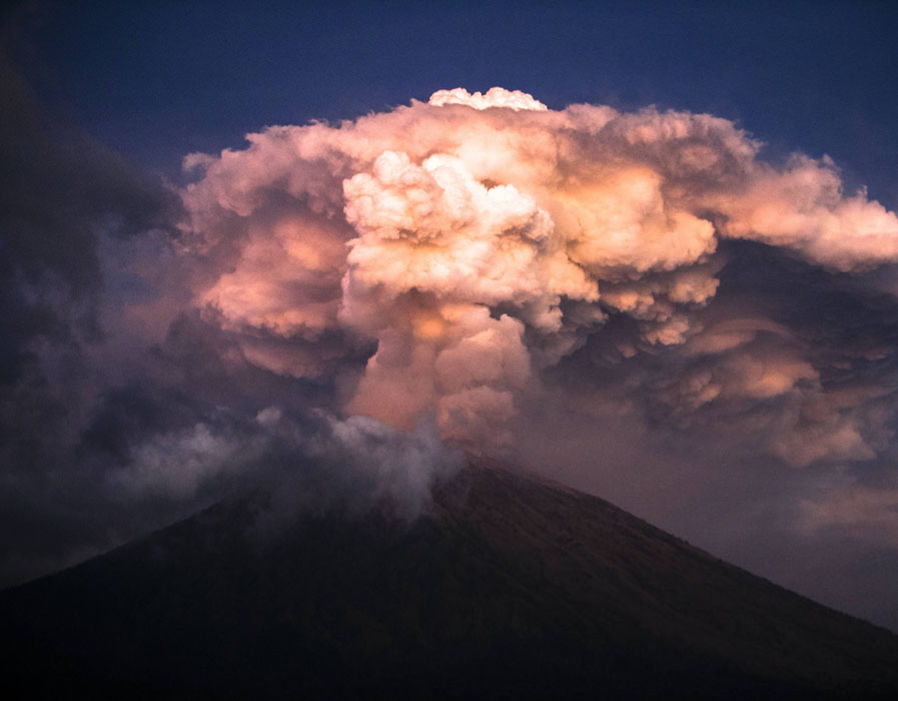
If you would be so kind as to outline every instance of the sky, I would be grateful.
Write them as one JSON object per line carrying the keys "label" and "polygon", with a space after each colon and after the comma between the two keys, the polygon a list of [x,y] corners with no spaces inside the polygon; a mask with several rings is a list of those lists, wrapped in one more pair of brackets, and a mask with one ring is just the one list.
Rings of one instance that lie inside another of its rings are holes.
{"label": "sky", "polygon": [[84,559],[266,479],[278,484],[274,522],[322,500],[394,498],[410,517],[425,507],[430,486],[457,466],[461,449],[498,455],[605,498],[725,559],[817,600],[898,630],[898,397],[898,89],[895,82],[897,12],[886,3],[593,3],[297,4],[40,2],[15,4],[3,14],[1,84],[6,107],[0,130],[3,175],[0,350],[0,584],[16,583]]}

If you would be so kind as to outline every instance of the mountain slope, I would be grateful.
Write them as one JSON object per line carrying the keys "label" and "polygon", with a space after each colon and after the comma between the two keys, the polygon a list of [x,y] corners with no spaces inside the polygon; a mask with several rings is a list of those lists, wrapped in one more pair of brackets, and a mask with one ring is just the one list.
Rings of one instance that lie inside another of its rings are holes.
{"label": "mountain slope", "polygon": [[578,693],[616,698],[750,698],[893,697],[898,691],[898,636],[821,606],[717,560],[597,498],[518,474],[486,460],[473,460],[452,480],[436,489],[430,512],[409,524],[378,512],[355,518],[309,517],[269,537],[253,536],[254,501],[224,504],[75,568],[0,594],[0,623],[5,640],[16,640],[16,652],[7,658],[3,678],[37,695],[72,690],[128,693],[129,697],[165,698],[326,696],[529,697]]}

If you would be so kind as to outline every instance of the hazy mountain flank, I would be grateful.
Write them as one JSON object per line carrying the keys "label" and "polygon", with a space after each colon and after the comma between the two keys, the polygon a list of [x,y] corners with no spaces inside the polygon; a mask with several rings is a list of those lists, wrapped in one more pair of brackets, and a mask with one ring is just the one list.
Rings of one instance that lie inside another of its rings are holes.
{"label": "hazy mountain flank", "polygon": [[151,698],[452,697],[748,698],[898,698],[898,635],[826,608],[718,560],[599,499],[510,471],[497,463],[473,459],[455,478],[436,489],[431,510],[411,524],[379,512],[359,517],[309,516],[274,534],[260,535],[253,526],[260,505],[253,500],[221,505],[77,567],[0,594],[0,627],[13,652],[4,658],[3,679],[26,696],[99,692]]}

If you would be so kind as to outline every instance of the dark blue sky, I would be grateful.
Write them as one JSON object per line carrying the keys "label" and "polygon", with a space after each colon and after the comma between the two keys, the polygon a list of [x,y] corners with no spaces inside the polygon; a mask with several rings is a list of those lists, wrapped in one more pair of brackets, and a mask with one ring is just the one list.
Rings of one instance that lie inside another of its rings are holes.
{"label": "dark blue sky", "polygon": [[429,96],[435,89],[462,86],[474,91],[497,85],[527,91],[553,108],[581,100],[631,109],[648,104],[712,113],[732,119],[768,143],[775,155],[798,149],[815,157],[828,152],[845,170],[848,184],[869,184],[871,196],[893,207],[898,205],[898,63],[898,11],[891,2],[733,3],[391,3],[386,7],[370,3],[184,2],[148,3],[88,2],[40,4],[22,24],[16,42],[18,57],[42,98],[106,143],[153,170],[171,174],[183,153],[240,146],[242,134],[272,123],[302,123],[314,118],[340,119]]}

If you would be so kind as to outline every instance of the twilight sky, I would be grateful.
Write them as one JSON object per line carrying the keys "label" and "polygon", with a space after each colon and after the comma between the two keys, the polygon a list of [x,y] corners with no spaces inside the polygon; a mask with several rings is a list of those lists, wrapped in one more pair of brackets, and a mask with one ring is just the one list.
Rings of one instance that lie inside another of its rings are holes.
{"label": "twilight sky", "polygon": [[121,3],[23,3],[3,15],[1,85],[3,93],[0,294],[0,584],[14,583],[77,561],[264,479],[278,484],[273,520],[332,499],[393,497],[412,515],[426,502],[430,483],[458,460],[457,447],[508,456],[558,480],[598,494],[718,555],[825,603],[898,629],[898,363],[898,88],[893,80],[898,13],[883,3],[761,3],[735,12],[710,3],[479,7],[351,4],[348,8],[234,3],[155,3],[138,10]]}

